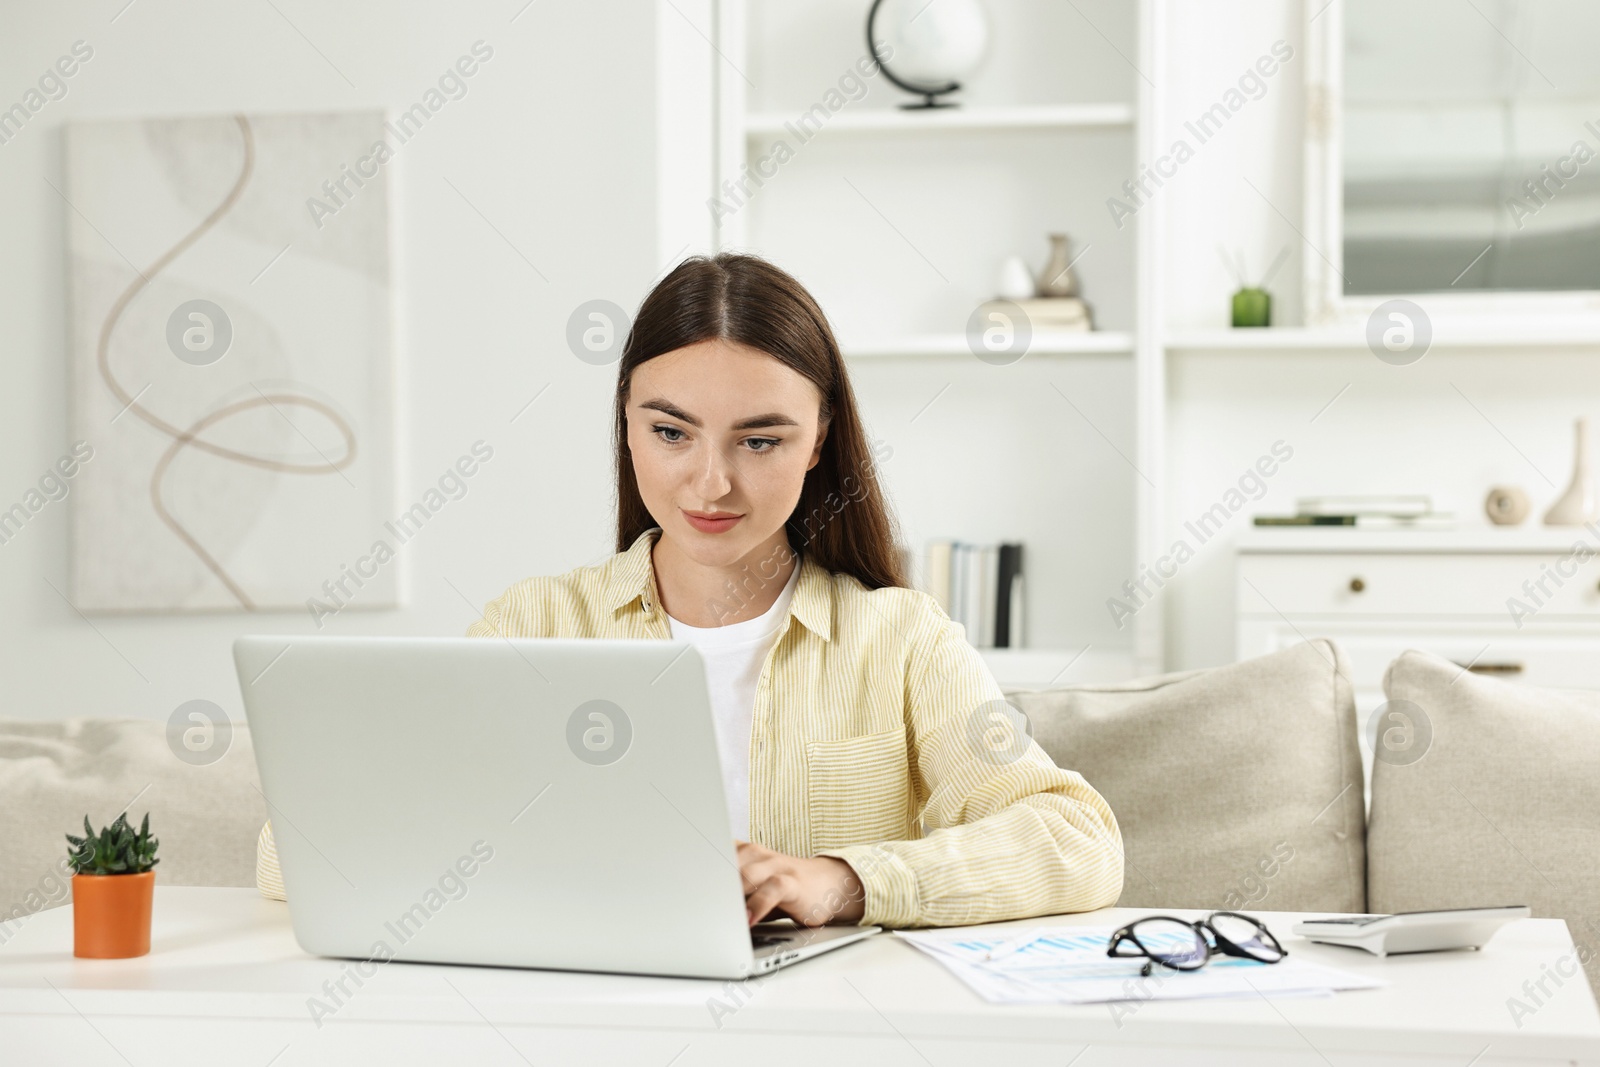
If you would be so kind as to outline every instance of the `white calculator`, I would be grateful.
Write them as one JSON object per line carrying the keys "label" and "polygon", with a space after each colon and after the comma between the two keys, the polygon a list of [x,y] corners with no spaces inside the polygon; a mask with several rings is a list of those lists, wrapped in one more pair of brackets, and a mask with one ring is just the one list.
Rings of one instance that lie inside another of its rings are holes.
{"label": "white calculator", "polygon": [[1385,915],[1344,916],[1302,921],[1293,926],[1293,932],[1315,942],[1360,948],[1379,956],[1469,948],[1481,948],[1504,923],[1531,916],[1530,908],[1525,905],[1408,912]]}

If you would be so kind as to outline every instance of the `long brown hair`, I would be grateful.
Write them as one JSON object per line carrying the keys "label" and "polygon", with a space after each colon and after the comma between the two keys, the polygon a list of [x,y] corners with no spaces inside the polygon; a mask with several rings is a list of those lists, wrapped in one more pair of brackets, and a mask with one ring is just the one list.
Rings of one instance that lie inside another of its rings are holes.
{"label": "long brown hair", "polygon": [[790,546],[832,572],[852,575],[868,588],[907,585],[897,544],[899,530],[880,490],[874,453],[867,443],[844,362],[826,317],[812,296],[794,277],[758,256],[724,251],[714,256],[694,255],[681,262],[646,295],[632,324],[620,361],[615,401],[615,440],[618,552],[628,549],[645,530],[657,525],[640,496],[627,437],[626,408],[633,370],[651,358],[706,340],[721,339],[761,350],[810,380],[821,393],[820,424],[829,428],[818,462],[806,475],[800,498],[785,526]]}

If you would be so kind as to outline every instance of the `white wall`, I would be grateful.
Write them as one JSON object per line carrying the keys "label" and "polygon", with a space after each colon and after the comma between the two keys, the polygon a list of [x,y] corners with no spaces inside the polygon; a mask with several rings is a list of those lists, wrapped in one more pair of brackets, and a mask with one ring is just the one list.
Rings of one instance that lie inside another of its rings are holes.
{"label": "white wall", "polygon": [[[485,602],[521,576],[562,571],[612,552],[609,400],[616,371],[579,362],[565,347],[565,322],[575,305],[600,296],[632,309],[662,268],[656,249],[665,235],[655,197],[656,5],[645,0],[574,3],[477,2],[209,3],[194,1],[74,3],[7,3],[0,43],[0,100],[8,107],[77,39],[90,43],[94,56],[0,153],[0,320],[6,329],[0,367],[0,501],[15,502],[68,447],[63,242],[65,205],[45,180],[61,185],[61,122],[72,118],[409,106],[479,38],[495,49],[462,99],[451,102],[396,156],[399,361],[402,376],[400,501],[414,500],[478,439],[496,450],[468,488],[401,550],[411,602],[400,612],[342,612],[322,633],[460,634]],[[0,550],[0,715],[34,719],[86,715],[167,718],[181,702],[204,697],[243,718],[229,648],[235,635],[250,632],[314,633],[308,613],[84,619],[51,588],[68,591],[67,504],[51,504]],[[444,180],[454,183],[502,232],[497,234]],[[512,415],[548,385],[538,402],[511,424]]]}
{"label": "white wall", "polygon": [[[1210,507],[1253,461],[1281,438],[1295,453],[1270,481],[1268,494],[1236,515],[1228,531],[1208,542],[1167,588],[1167,665],[1177,670],[1228,662],[1233,658],[1233,545],[1255,512],[1292,511],[1295,496],[1328,493],[1427,493],[1469,525],[1486,525],[1481,502],[1492,484],[1521,484],[1534,502],[1535,520],[1565,487],[1572,468],[1572,419],[1581,414],[1600,424],[1600,347],[1581,350],[1432,351],[1411,367],[1390,366],[1359,352],[1178,353],[1169,356],[1167,525],[1174,531]],[[1254,274],[1286,245],[1293,255],[1273,283],[1275,323],[1301,324],[1302,137],[1304,54],[1301,0],[1217,0],[1203,4],[1168,2],[1171,64],[1163,87],[1171,134],[1212,103],[1278,38],[1289,42],[1297,56],[1270,81],[1266,96],[1247,105],[1167,183],[1166,302],[1169,329],[1221,328],[1227,325],[1233,280],[1217,253],[1217,244],[1242,249]],[[1348,390],[1319,417],[1318,412],[1348,384]],[[1468,5],[1459,17],[1480,19]]]}

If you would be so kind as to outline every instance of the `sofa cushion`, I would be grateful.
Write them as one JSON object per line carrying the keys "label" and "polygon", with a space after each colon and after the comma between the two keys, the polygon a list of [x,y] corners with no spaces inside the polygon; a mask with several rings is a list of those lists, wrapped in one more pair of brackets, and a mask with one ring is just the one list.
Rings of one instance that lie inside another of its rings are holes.
{"label": "sofa cushion", "polygon": [[81,836],[86,814],[97,831],[125,808],[135,828],[148,811],[151,833],[158,838],[157,885],[253,886],[256,837],[266,815],[248,727],[236,723],[221,758],[205,763],[182,760],[168,744],[166,723],[152,720],[79,718],[57,721],[0,720],[0,940],[2,944],[16,928],[8,921],[70,900],[67,833]]}
{"label": "sofa cushion", "polygon": [[[1535,916],[1565,919],[1594,989],[1600,990],[1600,721],[1600,692],[1544,689],[1474,674],[1447,660],[1419,651],[1407,651],[1390,664],[1384,678],[1386,728],[1397,745],[1410,741],[1410,750],[1391,748],[1380,734],[1373,766],[1368,862],[1370,907],[1383,912],[1527,903]],[[1411,722],[1387,716],[1397,709]]]}
{"label": "sofa cushion", "polygon": [[1034,738],[1060,766],[1079,772],[1107,799],[1119,823],[1124,846],[1125,880],[1119,906],[1362,912],[1365,908],[1363,782],[1348,662],[1342,650],[1330,640],[1316,640],[1228,666],[1161,675],[1119,684],[1077,685],[1038,691],[1007,689],[1008,699],[1028,716]]}

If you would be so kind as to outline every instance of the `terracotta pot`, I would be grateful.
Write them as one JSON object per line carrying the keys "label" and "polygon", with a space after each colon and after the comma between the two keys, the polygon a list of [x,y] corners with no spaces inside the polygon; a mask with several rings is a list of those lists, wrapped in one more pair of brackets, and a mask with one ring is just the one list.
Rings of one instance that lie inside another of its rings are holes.
{"label": "terracotta pot", "polygon": [[153,891],[155,870],[134,874],[89,875],[77,874],[72,877],[74,936],[74,956],[86,958],[129,958],[149,953]]}

